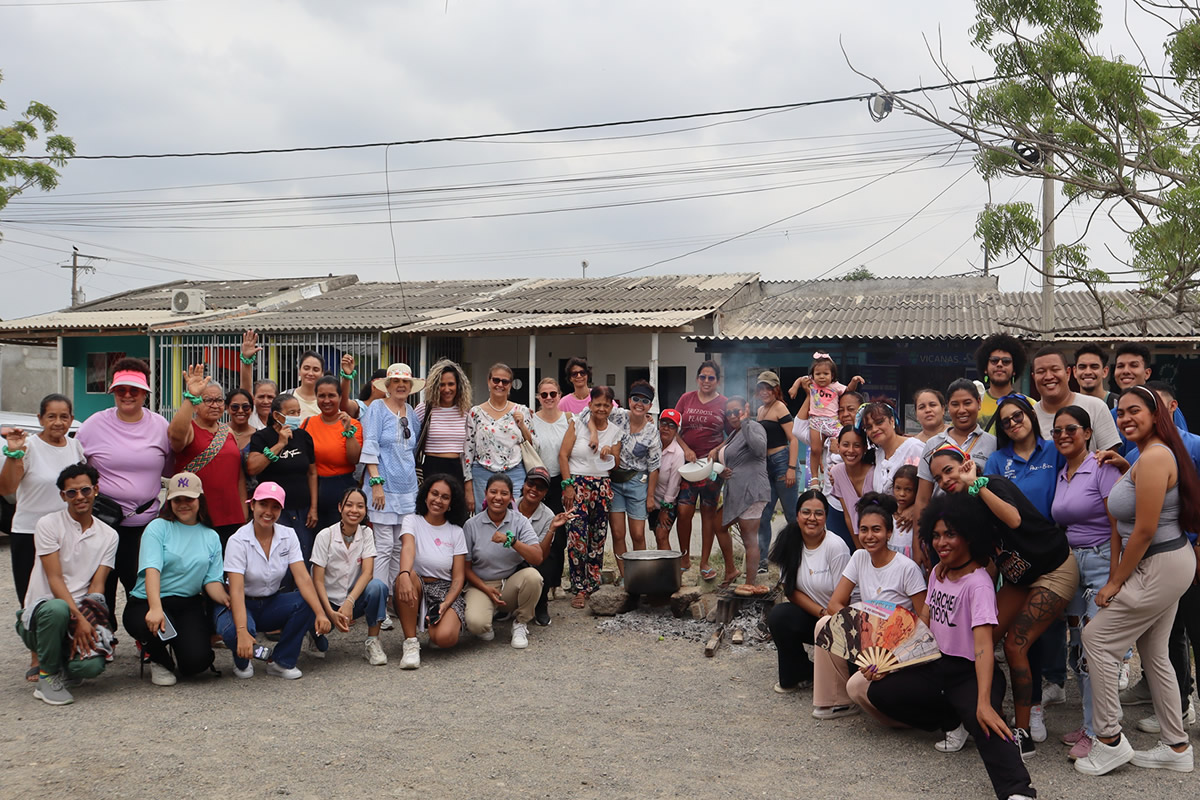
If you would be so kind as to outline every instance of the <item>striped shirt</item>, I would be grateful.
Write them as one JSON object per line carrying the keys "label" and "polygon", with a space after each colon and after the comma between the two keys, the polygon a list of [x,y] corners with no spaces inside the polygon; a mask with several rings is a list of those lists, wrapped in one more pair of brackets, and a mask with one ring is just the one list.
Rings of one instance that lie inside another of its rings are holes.
{"label": "striped shirt", "polygon": [[[467,414],[455,407],[434,407],[429,423],[429,428],[424,448],[425,453],[461,453],[465,450]],[[426,413],[426,403],[420,403],[416,409],[416,415],[424,425]]]}

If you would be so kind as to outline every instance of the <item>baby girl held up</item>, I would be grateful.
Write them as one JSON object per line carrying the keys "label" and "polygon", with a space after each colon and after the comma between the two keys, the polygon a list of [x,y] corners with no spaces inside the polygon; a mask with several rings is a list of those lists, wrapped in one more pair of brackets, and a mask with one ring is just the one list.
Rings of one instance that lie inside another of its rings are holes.
{"label": "baby girl held up", "polygon": [[797,419],[807,419],[809,423],[809,443],[811,458],[812,485],[819,485],[822,468],[822,458],[826,440],[835,437],[838,432],[838,413],[839,399],[845,392],[857,389],[863,382],[862,377],[855,375],[848,384],[837,383],[837,368],[829,354],[817,351],[814,355],[808,374],[797,379],[789,390],[789,396],[795,398],[802,387],[806,393],[806,399],[797,414]]}

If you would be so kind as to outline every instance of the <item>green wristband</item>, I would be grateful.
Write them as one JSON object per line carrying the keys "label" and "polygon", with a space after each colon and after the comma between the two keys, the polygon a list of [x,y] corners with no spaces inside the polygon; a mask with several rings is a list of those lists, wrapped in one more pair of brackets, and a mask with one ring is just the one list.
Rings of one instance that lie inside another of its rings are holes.
{"label": "green wristband", "polygon": [[200,405],[203,401],[201,397],[192,394],[185,389],[183,392],[183,398],[189,401],[194,405]]}
{"label": "green wristband", "polygon": [[986,476],[977,478],[968,489],[968,494],[971,496],[977,496],[982,489],[988,485],[989,480]]}
{"label": "green wristband", "polygon": [[347,439],[352,438],[357,432],[357,427],[352,425],[349,429],[344,430],[341,435]]}
{"label": "green wristband", "polygon": [[255,364],[257,359],[257,355],[247,356],[243,354],[238,354],[242,364],[249,366]]}
{"label": "green wristband", "polygon": [[343,371],[339,370],[339,374],[342,379],[347,380],[353,380],[357,377],[358,373],[357,368],[350,373],[347,373]]}
{"label": "green wristband", "polygon": [[371,477],[368,482],[370,486],[382,486],[386,480],[381,476],[376,477]]}
{"label": "green wristband", "polygon": [[22,449],[12,450],[6,445],[2,449],[3,455],[11,459],[20,460],[26,455],[26,451]]}
{"label": "green wristband", "polygon": [[278,462],[281,457],[268,447],[263,448],[263,453],[268,460],[272,463]]}
{"label": "green wristband", "polygon": [[506,534],[506,540],[503,546],[506,548],[512,548],[516,537],[512,531],[508,531]]}

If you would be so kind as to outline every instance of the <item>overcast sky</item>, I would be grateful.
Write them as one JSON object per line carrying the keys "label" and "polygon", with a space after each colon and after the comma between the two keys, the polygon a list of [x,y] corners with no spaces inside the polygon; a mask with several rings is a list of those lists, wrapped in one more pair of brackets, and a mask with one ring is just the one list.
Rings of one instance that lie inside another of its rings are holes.
{"label": "overcast sky", "polygon": [[[385,148],[211,158],[73,161],[52,194],[29,192],[0,212],[0,318],[14,318],[67,305],[71,246],[108,259],[82,281],[88,299],[181,277],[212,278],[355,273],[365,280],[579,275],[583,260],[590,276],[745,271],[771,279],[834,277],[863,264],[878,275],[953,275],[983,267],[973,221],[989,194],[966,153],[934,155],[951,138],[898,113],[877,124],[857,100],[786,111],[468,142],[394,146]],[[53,107],[81,155],[211,151],[334,145],[504,132],[821,100],[869,92],[874,87],[849,69],[838,42],[858,67],[896,89],[942,83],[923,36],[940,46],[959,77],[988,77],[992,66],[968,44],[975,5],[964,0],[739,3],[723,2],[264,2],[176,0],[21,6],[30,0],[0,0],[0,93],[12,116],[33,98]],[[991,185],[993,200],[1038,199],[1037,185],[1008,179]],[[1004,288],[1038,287],[1037,273],[1017,264],[1000,271]],[[1083,210],[1063,216],[1058,239],[1073,238],[1086,217]],[[1132,50],[1116,17],[1108,41],[1117,53]],[[695,254],[686,253],[790,216],[758,233]],[[1161,52],[1161,29],[1142,25],[1151,58]],[[1112,263],[1100,248],[1093,248],[1096,264]]]}

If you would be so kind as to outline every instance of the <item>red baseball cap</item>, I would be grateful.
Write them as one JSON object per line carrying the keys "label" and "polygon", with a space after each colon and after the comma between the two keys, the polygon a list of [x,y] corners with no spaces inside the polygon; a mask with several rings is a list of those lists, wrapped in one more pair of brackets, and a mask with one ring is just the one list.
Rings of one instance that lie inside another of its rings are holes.
{"label": "red baseball cap", "polygon": [[660,412],[660,421],[668,421],[673,423],[677,428],[681,427],[682,419],[680,412],[674,409],[666,409]]}

